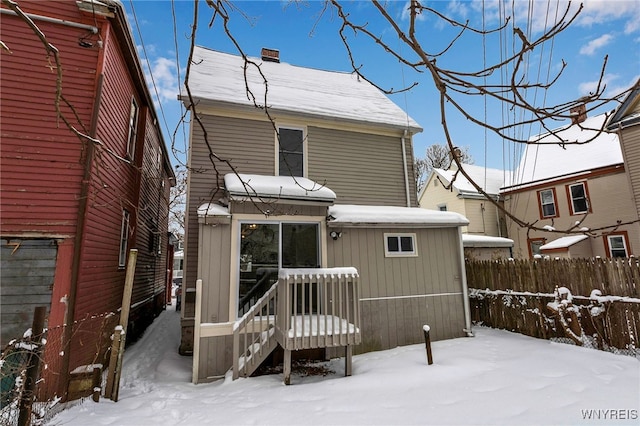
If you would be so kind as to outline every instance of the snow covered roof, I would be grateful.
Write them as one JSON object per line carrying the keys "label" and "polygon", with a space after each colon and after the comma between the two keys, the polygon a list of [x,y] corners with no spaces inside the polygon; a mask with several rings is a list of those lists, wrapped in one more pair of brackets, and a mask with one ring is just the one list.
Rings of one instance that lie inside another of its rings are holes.
{"label": "snow covered roof", "polygon": [[573,235],[561,237],[555,240],[541,246],[539,250],[547,250],[562,249],[567,248],[575,244],[588,238],[589,237],[585,235],[582,234],[578,235]]}
{"label": "snow covered roof", "polygon": [[463,247],[513,247],[515,242],[511,239],[500,237],[470,234],[462,234]]}
{"label": "snow covered roof", "polygon": [[607,129],[614,131],[621,128],[635,124],[640,123],[640,111],[637,111],[637,107],[640,100],[640,79],[638,79],[632,89],[627,95],[611,117],[607,124]]}
{"label": "snow covered roof", "polygon": [[463,226],[468,225],[469,221],[463,216],[454,212],[444,212],[419,208],[388,206],[341,205],[329,206],[329,224],[352,225],[366,226],[383,224],[388,225],[411,225],[417,227],[440,227]]}
{"label": "snow covered roof", "polygon": [[[260,69],[268,81],[267,104],[272,111],[285,111],[289,113],[383,125],[401,129],[407,129],[412,133],[421,132],[422,128],[404,111],[371,84],[351,73],[320,70],[291,65],[287,63],[266,61],[256,58],[248,58],[260,65]],[[195,100],[216,102],[223,105],[253,107],[253,102],[247,95],[246,88],[247,84],[259,104],[264,104],[265,85],[262,77],[254,66],[248,66],[245,80],[245,61],[239,56],[220,52],[195,45],[189,78],[189,86]],[[189,101],[183,87],[181,97],[185,101]]]}
{"label": "snow covered roof", "polygon": [[[501,187],[505,186],[505,182],[510,182],[510,178],[511,172],[499,169],[487,168],[483,166],[464,164],[462,166],[467,174],[490,195],[498,195]],[[478,195],[479,193],[475,187],[471,183],[460,171],[457,175],[453,184],[453,188],[462,195]],[[452,180],[457,170],[446,170],[437,168],[431,171],[440,177],[447,186]]]}
{"label": "snow covered roof", "polygon": [[[602,114],[587,119],[578,125],[571,125],[557,130],[555,135],[551,134],[544,135],[540,140],[541,143],[527,145],[521,159],[519,166],[514,174],[511,189],[515,186],[520,186],[581,172],[585,172],[602,167],[623,163],[622,151],[616,134],[606,132],[598,133],[607,118],[607,114]],[[598,135],[595,139],[587,143],[566,145],[563,147],[557,144],[558,137],[567,142],[586,142]],[[537,140],[539,136],[535,136],[531,141]]]}
{"label": "snow covered roof", "polygon": [[247,174],[239,174],[229,173],[224,176],[225,187],[232,199],[244,199],[251,197],[266,199],[276,199],[310,201],[318,201],[322,202],[333,203],[336,198],[336,194],[329,188],[306,178],[286,176],[270,176]]}
{"label": "snow covered roof", "polygon": [[231,216],[230,212],[229,212],[228,208],[215,203],[203,203],[198,209],[197,213],[199,217],[215,217],[213,216],[230,218]]}

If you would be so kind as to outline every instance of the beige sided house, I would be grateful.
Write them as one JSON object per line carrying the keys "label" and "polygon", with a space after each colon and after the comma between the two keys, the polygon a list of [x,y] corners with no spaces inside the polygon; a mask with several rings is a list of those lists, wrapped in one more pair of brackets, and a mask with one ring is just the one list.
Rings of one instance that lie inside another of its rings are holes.
{"label": "beige sided house", "polygon": [[[565,230],[571,228],[578,233],[567,234],[541,231],[529,231],[508,220],[508,234],[515,242],[514,258],[529,258],[538,255],[554,257],[627,257],[638,254],[640,247],[640,226],[637,222],[638,216],[631,194],[618,137],[615,133],[599,132],[607,118],[607,113],[587,118],[583,110],[574,123],[558,129],[552,134],[543,135],[540,143],[527,145],[513,179],[514,183],[502,190],[506,209],[520,219],[552,230]],[[607,226],[615,225],[618,221],[623,224],[606,232],[592,230]],[[559,145],[559,141],[583,143]]]}
{"label": "beige sided house", "polygon": [[625,166],[631,187],[634,203],[639,216],[640,216],[640,80],[638,80],[619,108],[615,112],[607,124],[607,129],[617,134],[620,142]]}
{"label": "beige sided house", "polygon": [[[511,257],[512,253],[513,241],[507,238],[506,228],[504,216],[496,206],[485,198],[457,168],[455,163],[447,170],[437,168],[433,169],[418,196],[420,208],[456,212],[461,214],[469,220],[469,225],[462,228],[465,259],[486,260]],[[482,166],[463,164],[465,172],[495,200],[501,203],[500,188],[510,181],[510,172],[498,169],[487,168]]]}
{"label": "beige sided house", "polygon": [[[417,123],[369,83],[351,74],[310,69],[279,62],[277,51],[263,49],[263,58],[252,58],[268,81],[267,106],[273,121],[247,97],[247,86],[261,107],[265,104],[265,84],[254,65],[248,67],[245,82],[244,61],[240,57],[196,46],[189,76],[194,106],[183,93],[182,102],[199,116],[208,137],[196,123],[191,127],[184,282],[187,289],[182,314],[182,352],[194,351],[194,383],[222,378],[231,367],[234,377],[249,375],[278,345],[284,349],[285,383],[290,369],[291,350],[313,349],[328,356],[345,353],[349,375],[351,353],[391,348],[423,341],[422,326],[429,323],[434,340],[464,336],[470,327],[460,229],[469,223],[461,214],[417,209],[413,167],[412,136],[422,130]],[[237,175],[218,161],[216,174],[209,158],[210,151],[234,164]]]}

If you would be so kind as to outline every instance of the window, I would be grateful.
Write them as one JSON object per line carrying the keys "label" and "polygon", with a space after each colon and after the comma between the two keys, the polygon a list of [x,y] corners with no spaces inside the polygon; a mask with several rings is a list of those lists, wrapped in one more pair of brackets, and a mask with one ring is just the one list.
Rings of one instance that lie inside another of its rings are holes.
{"label": "window", "polygon": [[242,316],[278,280],[278,269],[283,268],[320,268],[320,250],[319,227],[318,223],[268,222],[266,223],[240,223],[240,252],[238,298],[238,316]]}
{"label": "window", "polygon": [[528,239],[529,253],[531,258],[534,258],[536,256],[540,256],[541,252],[540,247],[544,245],[547,239],[543,238],[531,238],[533,239]]}
{"label": "window", "polygon": [[384,233],[385,243],[385,257],[414,257],[418,255],[415,243],[416,239],[416,234],[412,233],[400,234],[390,234]]}
{"label": "window", "polygon": [[126,265],[127,251],[129,228],[130,215],[127,210],[123,210],[122,216],[121,233],[120,239],[119,258],[119,267],[123,267]]}
{"label": "window", "polygon": [[447,207],[446,204],[440,204],[442,205],[438,205],[438,210],[441,211],[447,211]]}
{"label": "window", "polygon": [[283,176],[290,176],[303,177],[305,171],[304,162],[304,132],[302,129],[278,128],[279,140],[277,138],[278,148],[278,175]]}
{"label": "window", "polygon": [[134,160],[136,145],[137,130],[138,120],[138,106],[134,98],[132,96],[131,103],[129,121],[129,131],[127,143],[127,154],[130,160]]}
{"label": "window", "polygon": [[541,218],[547,218],[558,217],[556,202],[555,189],[547,189],[545,190],[538,191],[538,197],[540,213]]}
{"label": "window", "polygon": [[628,237],[625,231],[624,233],[613,234],[605,236],[605,246],[609,257],[614,258],[624,258],[629,257],[628,248]]}
{"label": "window", "polygon": [[567,187],[567,193],[570,205],[571,214],[578,214],[590,212],[590,208],[588,198],[588,190],[585,182],[580,182],[580,183],[569,185]]}

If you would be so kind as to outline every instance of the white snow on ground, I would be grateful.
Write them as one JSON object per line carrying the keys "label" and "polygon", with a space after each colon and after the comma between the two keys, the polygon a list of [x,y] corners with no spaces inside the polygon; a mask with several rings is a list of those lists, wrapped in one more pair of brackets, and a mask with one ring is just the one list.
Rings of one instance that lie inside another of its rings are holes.
{"label": "white snow on ground", "polygon": [[474,328],[475,337],[432,342],[434,365],[427,366],[424,344],[353,356],[353,377],[343,377],[344,360],[333,360],[326,365],[336,373],[325,376],[292,376],[292,386],[283,386],[281,374],[195,385],[191,384],[191,358],[177,355],[180,332],[178,313],[172,310],[161,314],[137,343],[126,351],[118,403],[102,399],[98,404],[88,400],[59,413],[49,425],[228,425],[239,424],[260,425],[341,424],[352,425],[449,424],[534,425],[591,424],[638,424],[640,405],[640,362],[635,358],[531,338],[509,332],[479,327]]}

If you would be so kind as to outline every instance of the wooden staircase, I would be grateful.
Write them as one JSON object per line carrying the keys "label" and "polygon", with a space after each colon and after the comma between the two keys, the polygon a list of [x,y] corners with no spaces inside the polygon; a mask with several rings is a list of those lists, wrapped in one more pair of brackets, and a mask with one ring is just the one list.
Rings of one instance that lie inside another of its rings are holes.
{"label": "wooden staircase", "polygon": [[352,346],[361,342],[360,325],[359,278],[355,268],[331,268],[327,269],[281,269],[278,280],[251,308],[245,315],[234,324],[233,333],[233,379],[250,376],[279,344],[285,350],[284,375],[284,383],[290,384],[291,362],[291,351],[295,350],[332,347],[345,347],[346,360],[345,375],[351,375],[351,362]]}

